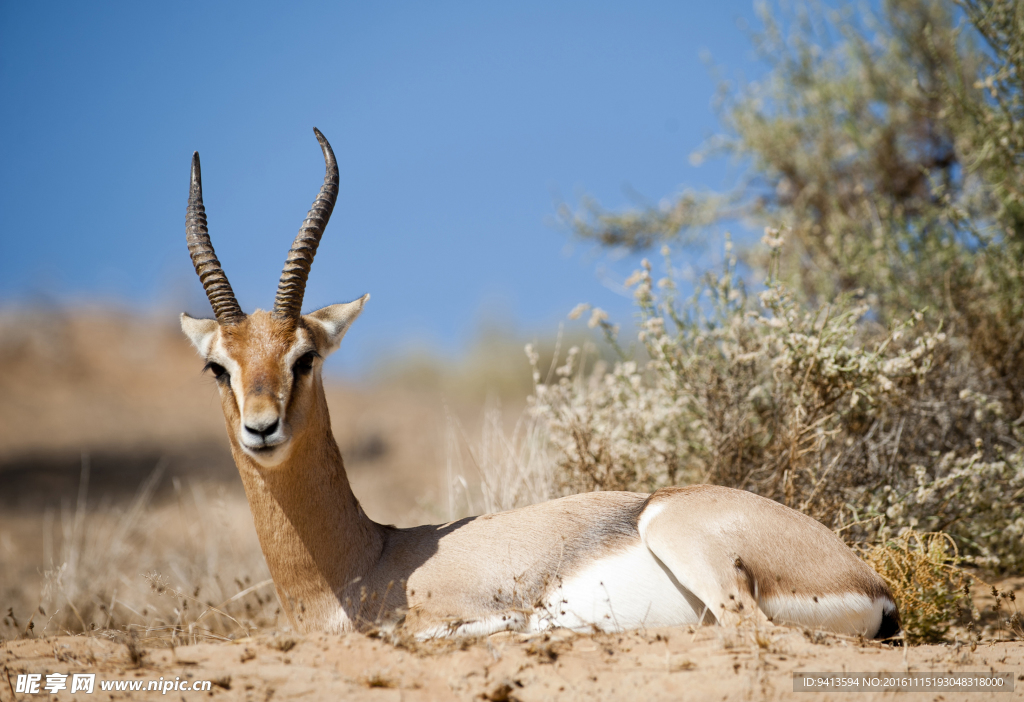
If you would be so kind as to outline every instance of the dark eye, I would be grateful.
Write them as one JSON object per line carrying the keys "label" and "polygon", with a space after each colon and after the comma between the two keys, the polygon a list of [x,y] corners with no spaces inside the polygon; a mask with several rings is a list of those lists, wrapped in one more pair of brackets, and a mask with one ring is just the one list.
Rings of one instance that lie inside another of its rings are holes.
{"label": "dark eye", "polygon": [[227,370],[222,365],[212,362],[208,362],[204,368],[203,371],[210,370],[213,374],[218,382],[230,382],[230,376]]}
{"label": "dark eye", "polygon": [[293,373],[297,376],[303,375],[311,371],[313,367],[314,361],[319,355],[314,351],[309,351],[298,359],[293,366]]}

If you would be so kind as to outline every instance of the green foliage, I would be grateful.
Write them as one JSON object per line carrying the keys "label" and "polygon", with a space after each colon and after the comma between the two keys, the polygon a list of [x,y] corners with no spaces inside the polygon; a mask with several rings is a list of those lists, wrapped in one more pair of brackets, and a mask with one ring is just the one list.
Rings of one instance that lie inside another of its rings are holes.
{"label": "green foliage", "polygon": [[[943,249],[953,244],[950,231],[930,226],[944,208],[943,197],[964,187],[952,131],[942,118],[943,101],[935,91],[961,74],[977,72],[978,53],[967,47],[958,61],[960,40],[947,3],[930,0],[902,0],[885,3],[884,18],[860,21],[848,10],[826,13],[818,8],[805,8],[789,21],[789,34],[768,11],[762,11],[763,30],[753,37],[759,58],[771,68],[765,80],[735,89],[723,84],[720,111],[727,132],[711,140],[695,158],[727,154],[750,165],[739,187],[729,194],[684,195],[665,212],[641,211],[590,218],[590,227],[577,227],[578,234],[639,248],[658,238],[674,239],[685,230],[740,215],[771,225],[786,225],[792,233],[785,266],[799,281],[795,287],[811,298],[826,298],[862,287],[881,294],[915,268],[911,261],[920,250]],[[647,221],[650,232],[645,238],[631,235],[644,230],[636,221]],[[615,225],[633,219],[632,227]],[[900,287],[921,285],[905,280]],[[682,211],[690,216],[665,216]]]}
{"label": "green foliage", "polygon": [[[753,37],[760,57],[770,68],[766,79],[736,89],[722,85],[721,113],[726,133],[711,140],[696,158],[729,155],[748,167],[739,185],[731,193],[685,193],[663,208],[609,214],[592,201],[565,219],[579,236],[605,244],[644,248],[660,241],[691,242],[706,225],[738,218],[791,231],[783,262],[790,288],[815,307],[841,294],[863,290],[874,315],[886,322],[927,306],[947,318],[946,330],[966,341],[980,369],[996,373],[1012,412],[1024,413],[1024,57],[1024,8],[1012,0],[888,0],[878,18],[806,6],[783,23],[765,10],[762,31]],[[738,255],[750,265],[763,269],[770,255],[762,248],[749,248]]]}

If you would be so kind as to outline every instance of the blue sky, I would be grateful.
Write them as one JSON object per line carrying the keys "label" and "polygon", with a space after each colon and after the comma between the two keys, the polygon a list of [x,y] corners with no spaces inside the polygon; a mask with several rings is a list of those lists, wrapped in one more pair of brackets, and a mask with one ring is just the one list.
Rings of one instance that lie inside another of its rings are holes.
{"label": "blue sky", "polygon": [[757,25],[750,0],[715,2],[265,3],[0,3],[0,164],[0,305],[106,303],[167,315],[178,309],[210,314],[183,242],[190,153],[199,150],[212,240],[244,310],[270,306],[287,250],[323,178],[323,162],[311,128],[318,126],[332,143],[341,168],[341,195],[311,273],[304,310],[372,293],[367,310],[346,340],[341,367],[355,373],[406,344],[423,344],[454,355],[468,343],[483,318],[496,318],[526,333],[551,334],[575,303],[586,301],[608,309],[618,321],[629,322],[630,303],[601,281],[608,275],[625,277],[636,259],[609,261],[553,225],[556,203],[591,194],[609,208],[630,204],[633,191],[654,202],[685,187],[723,187],[729,164],[689,165],[688,156],[718,125],[711,105],[716,85],[701,57],[705,51],[731,75],[759,73],[742,21]]}

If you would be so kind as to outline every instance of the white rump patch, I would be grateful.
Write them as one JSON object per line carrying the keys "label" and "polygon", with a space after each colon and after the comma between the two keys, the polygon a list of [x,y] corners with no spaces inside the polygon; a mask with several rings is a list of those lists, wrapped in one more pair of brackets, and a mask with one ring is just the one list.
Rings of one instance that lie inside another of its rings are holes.
{"label": "white rump patch", "polygon": [[654,502],[653,504],[649,503],[643,510],[638,519],[637,526],[642,540],[646,543],[646,532],[650,524],[660,513],[664,508],[664,503],[660,502]]}
{"label": "white rump patch", "polygon": [[552,627],[564,627],[579,631],[590,631],[596,628],[605,631],[620,631],[629,629],[696,624],[701,620],[705,607],[701,601],[680,585],[647,547],[639,543],[626,549],[601,558],[573,576],[567,578],[549,594],[544,606],[532,614],[529,629],[540,630]]}
{"label": "white rump patch", "polygon": [[846,593],[813,597],[809,596],[785,595],[767,598],[759,602],[760,608],[777,624],[792,624],[850,635],[874,636],[879,629],[884,611],[892,611],[894,605],[885,598],[875,599],[860,593]]}

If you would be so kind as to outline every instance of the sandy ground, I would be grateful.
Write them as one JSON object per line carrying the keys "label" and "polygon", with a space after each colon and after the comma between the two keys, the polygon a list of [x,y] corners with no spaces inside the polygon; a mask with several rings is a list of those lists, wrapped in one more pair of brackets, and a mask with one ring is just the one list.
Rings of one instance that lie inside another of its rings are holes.
{"label": "sandy ground", "polygon": [[[701,699],[711,700],[842,699],[872,700],[902,697],[933,700],[977,699],[1024,700],[1024,642],[967,646],[892,647],[780,628],[763,630],[705,627],[695,630],[663,629],[617,635],[577,635],[562,631],[531,637],[504,634],[473,642],[422,645],[415,651],[361,635],[296,637],[278,633],[229,642],[145,650],[138,664],[132,663],[127,645],[102,637],[66,637],[8,642],[0,648],[0,672],[16,681],[18,673],[97,673],[97,680],[163,680],[212,681],[211,692],[98,692],[102,699],[190,699],[209,696],[226,700],[342,699],[347,700],[658,700]],[[857,692],[793,692],[793,673],[809,671],[923,673],[1014,671],[1015,690],[997,694],[949,689],[933,693]],[[32,700],[33,696],[15,694],[0,679],[0,699]],[[63,691],[54,697],[59,700],[92,697]]]}

